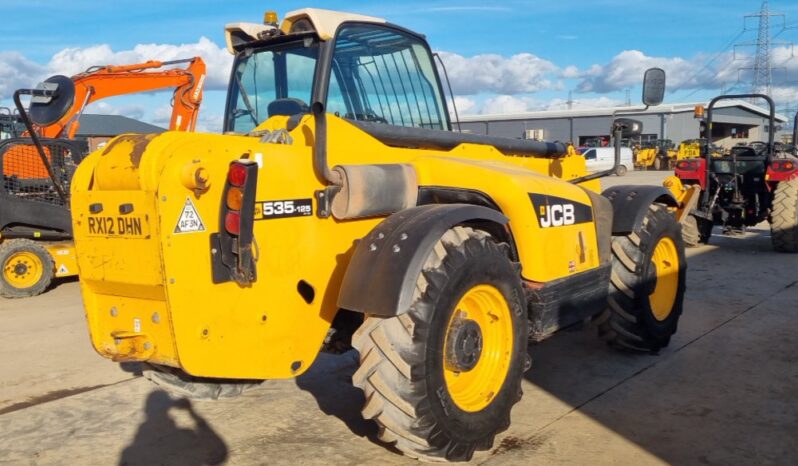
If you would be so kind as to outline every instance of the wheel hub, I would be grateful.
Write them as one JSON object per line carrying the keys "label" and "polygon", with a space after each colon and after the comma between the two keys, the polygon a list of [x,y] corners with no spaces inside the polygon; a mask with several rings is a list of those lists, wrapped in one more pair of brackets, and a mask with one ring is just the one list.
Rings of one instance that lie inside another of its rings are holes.
{"label": "wheel hub", "polygon": [[476,366],[482,352],[483,341],[481,329],[477,323],[473,320],[460,318],[451,326],[447,341],[449,344],[446,353],[446,364],[448,369],[460,372],[468,372]]}
{"label": "wheel hub", "polygon": [[26,264],[19,262],[15,264],[13,269],[15,275],[20,276],[25,275],[27,272],[28,268]]}

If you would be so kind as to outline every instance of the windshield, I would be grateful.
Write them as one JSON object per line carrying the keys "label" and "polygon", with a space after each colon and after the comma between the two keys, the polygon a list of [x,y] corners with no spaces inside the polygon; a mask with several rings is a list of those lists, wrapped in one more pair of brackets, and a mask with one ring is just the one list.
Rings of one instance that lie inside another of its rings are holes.
{"label": "windshield", "polygon": [[[400,31],[376,25],[353,25],[344,27],[337,35],[330,69],[326,108],[328,112],[346,119],[402,126],[447,130],[450,126],[431,54],[422,39]],[[245,135],[270,117],[276,115],[292,115],[309,112],[316,73],[316,67],[320,46],[314,35],[288,39],[243,53],[237,58],[232,75],[225,126],[225,130]]]}
{"label": "windshield", "polygon": [[[286,107],[291,106],[297,109],[308,106],[311,100],[315,68],[319,49],[317,42],[308,39],[292,42],[254,51],[253,53],[238,60],[233,71],[225,130],[237,133],[247,133],[274,114],[286,114]],[[291,101],[274,102],[278,99],[291,99]]]}

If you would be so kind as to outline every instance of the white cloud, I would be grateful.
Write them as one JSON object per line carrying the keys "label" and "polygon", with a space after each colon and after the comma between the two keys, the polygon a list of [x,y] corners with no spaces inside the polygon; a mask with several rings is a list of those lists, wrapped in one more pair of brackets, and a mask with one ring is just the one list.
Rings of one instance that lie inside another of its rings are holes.
{"label": "white cloud", "polygon": [[[222,115],[201,110],[198,116],[195,130],[199,132],[221,133],[223,120]],[[172,107],[168,105],[164,105],[156,108],[153,112],[152,118],[148,121],[151,123],[161,127],[168,128],[171,119],[172,111]]]}
{"label": "white cloud", "polygon": [[0,100],[9,98],[16,89],[33,87],[50,75],[59,74],[70,76],[80,73],[91,67],[96,66],[142,63],[149,60],[168,61],[199,56],[205,61],[207,69],[205,88],[211,90],[221,90],[227,88],[232,57],[226,50],[205,37],[201,37],[196,43],[175,45],[171,44],[140,44],[128,50],[114,51],[109,45],[103,44],[80,48],[67,48],[58,52],[44,65],[34,62],[18,52],[0,52]]}
{"label": "white cloud", "polygon": [[33,83],[34,77],[42,75],[47,72],[45,67],[28,59],[18,52],[4,52],[0,51],[0,100],[10,98],[17,89],[21,88],[30,87]]}
{"label": "white cloud", "polygon": [[[474,113],[477,107],[477,102],[470,98],[463,96],[454,96],[455,104],[459,115]],[[450,112],[453,116],[453,109],[450,109]]]}
{"label": "white cloud", "polygon": [[129,50],[113,51],[109,45],[105,44],[81,48],[69,48],[62,50],[54,55],[47,65],[48,71],[52,74],[62,74],[70,76],[80,73],[93,66],[129,64],[140,63],[150,60],[167,61],[190,58],[198,55],[205,61],[207,69],[207,76],[205,84],[206,89],[226,89],[232,60],[232,56],[224,48],[219,46],[206,37],[202,37],[195,43],[175,45],[171,44],[139,44]]}
{"label": "white cloud", "polygon": [[[486,99],[481,105],[474,105],[471,113],[488,114],[520,113],[525,112],[549,110],[564,110],[568,109],[569,105],[566,99],[557,98],[549,100],[542,100],[529,96],[500,95]],[[571,103],[571,109],[603,108],[619,106],[624,103],[620,101],[603,96],[596,98],[574,99]]]}
{"label": "white cloud", "polygon": [[530,93],[548,89],[559,89],[563,85],[556,80],[556,74],[559,68],[551,62],[529,53],[516,54],[508,58],[495,54],[487,54],[468,57],[448,52],[439,52],[441,58],[445,64],[452,86],[454,93],[460,95],[470,95],[482,92],[488,92],[504,94]]}
{"label": "white cloud", "polygon": [[606,93],[620,90],[641,84],[645,70],[652,67],[660,67],[666,71],[667,79],[668,90],[687,89],[716,89],[735,83],[738,79],[738,70],[745,67],[750,60],[739,54],[735,57],[731,52],[714,57],[699,55],[691,59],[679,57],[652,57],[638,50],[626,50],[614,56],[610,62],[603,65],[595,64],[582,71],[568,69],[568,77],[582,78],[577,89],[582,92]]}

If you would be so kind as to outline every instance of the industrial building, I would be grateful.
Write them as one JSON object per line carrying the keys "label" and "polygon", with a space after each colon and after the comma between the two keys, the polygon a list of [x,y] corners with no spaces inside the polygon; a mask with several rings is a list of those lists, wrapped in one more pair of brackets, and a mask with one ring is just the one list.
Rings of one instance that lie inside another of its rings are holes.
{"label": "industrial building", "polygon": [[[640,140],[669,139],[677,144],[682,141],[702,137],[703,120],[695,118],[694,111],[696,105],[708,105],[703,103],[666,104],[646,109],[641,106],[528,112],[511,114],[469,115],[460,117],[460,128],[465,132],[515,138],[571,142],[577,146],[609,145],[611,124],[615,111],[622,112],[622,116],[641,120],[644,129]],[[727,147],[746,142],[767,140],[769,110],[742,100],[728,100],[717,103],[713,112],[713,141],[720,146]],[[776,114],[777,130],[787,122],[787,117]]]}
{"label": "industrial building", "polygon": [[88,141],[90,151],[96,150],[97,148],[101,147],[111,139],[121,134],[133,133],[142,134],[160,134],[167,129],[124,116],[116,115],[83,114],[80,119],[80,125],[76,133],[76,139],[84,139]]}

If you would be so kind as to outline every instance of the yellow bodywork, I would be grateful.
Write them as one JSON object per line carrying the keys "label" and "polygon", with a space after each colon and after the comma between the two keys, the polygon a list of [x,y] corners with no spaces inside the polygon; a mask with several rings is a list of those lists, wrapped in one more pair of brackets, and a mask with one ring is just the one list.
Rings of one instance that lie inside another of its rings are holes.
{"label": "yellow bodywork", "polygon": [[701,188],[697,183],[686,187],[677,176],[671,175],[666,178],[663,182],[663,187],[669,190],[676,200],[678,207],[675,208],[674,217],[677,222],[681,224],[686,220],[690,213],[698,204],[701,192]]}
{"label": "yellow bodywork", "polygon": [[[75,175],[72,187],[72,211],[82,289],[93,346],[101,355],[118,360],[142,360],[178,367],[197,376],[233,378],[280,378],[298,375],[312,365],[335,315],[339,286],[356,243],[384,218],[345,220],[317,217],[314,192],[325,187],[313,171],[314,121],[307,115],[290,134],[293,141],[287,144],[263,143],[256,137],[168,132],[155,136],[120,136],[84,160]],[[344,120],[328,114],[328,154],[330,166],[350,164],[407,163],[415,167],[419,186],[454,187],[487,193],[507,217],[518,250],[524,280],[545,283],[599,266],[595,225],[591,222],[546,229],[539,227],[528,193],[541,193],[592,205],[588,195],[581,187],[552,178],[572,179],[585,173],[584,159],[573,154],[560,158],[512,157],[484,145],[462,144],[449,151],[388,147]],[[257,257],[257,281],[245,287],[233,282],[212,284],[210,234],[219,230],[221,198],[230,161],[245,157],[259,163],[256,201],[313,198],[314,215],[254,222]],[[194,206],[204,230],[176,234],[178,220],[188,202]],[[204,193],[187,181],[185,173],[200,170],[206,178]],[[286,117],[273,116],[257,129],[285,129]],[[308,304],[297,291],[298,282],[305,281],[314,289],[314,299]],[[598,193],[598,179],[582,185]],[[115,233],[97,225],[117,224]],[[132,211],[122,216],[122,205],[132,205]]]}
{"label": "yellow bodywork", "polygon": [[71,241],[67,242],[62,242],[46,243],[45,248],[52,257],[54,264],[54,277],[63,277],[74,276],[78,274],[77,261],[74,245]]}

